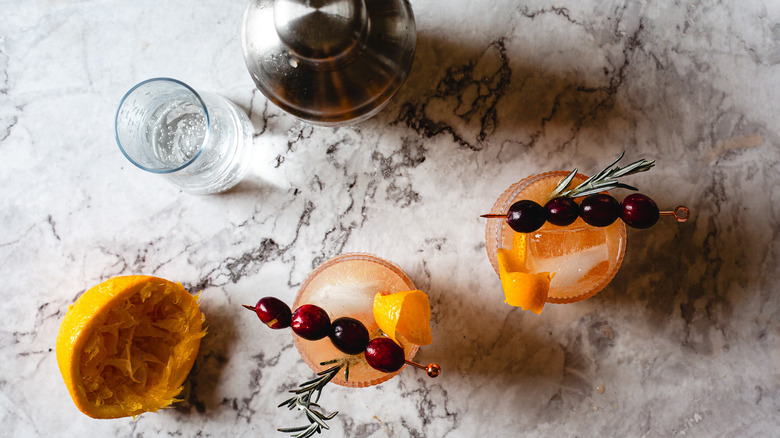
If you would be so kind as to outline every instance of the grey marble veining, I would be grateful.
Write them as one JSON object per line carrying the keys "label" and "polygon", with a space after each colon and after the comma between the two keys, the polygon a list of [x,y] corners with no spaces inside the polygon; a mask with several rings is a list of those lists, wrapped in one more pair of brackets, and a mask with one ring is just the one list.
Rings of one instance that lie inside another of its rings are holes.
{"label": "grey marble veining", "polygon": [[[353,127],[315,128],[282,113],[255,90],[242,60],[240,36],[241,2],[0,1],[0,275],[4,280],[0,326],[0,436],[283,436],[274,429],[301,422],[302,417],[276,409],[288,390],[311,376],[287,333],[271,332],[239,306],[272,294],[290,303],[307,273],[332,256],[351,251],[371,252],[397,263],[431,299],[434,343],[418,352],[419,362],[439,361],[444,373],[434,381],[411,369],[380,386],[364,389],[328,388],[322,397],[326,408],[340,411],[328,436],[371,437],[575,436],[775,436],[780,426],[780,284],[778,229],[780,183],[780,3],[768,1],[412,1],[419,33],[413,72],[390,104],[374,118]],[[630,180],[665,209],[683,203],[692,209],[692,219],[683,226],[664,220],[649,231],[629,230],[627,255],[613,282],[595,297],[572,305],[548,305],[539,317],[504,305],[500,284],[484,253],[484,220],[479,218],[507,186],[531,173],[562,169],[596,170],[625,150],[628,160],[655,158],[657,167]],[[177,407],[132,419],[96,421],[77,412],[55,365],[54,342],[64,312],[80,293],[110,276],[140,273],[165,277],[200,291],[209,331]],[[252,174],[234,190],[218,196],[194,197],[130,165],[116,148],[112,130],[114,110],[124,92],[141,79],[166,75],[230,98],[249,113],[257,131]]]}

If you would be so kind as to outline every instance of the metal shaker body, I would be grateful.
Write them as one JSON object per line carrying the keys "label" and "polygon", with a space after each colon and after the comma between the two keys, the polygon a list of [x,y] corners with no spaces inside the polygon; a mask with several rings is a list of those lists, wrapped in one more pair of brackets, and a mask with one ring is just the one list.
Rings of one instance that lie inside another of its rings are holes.
{"label": "metal shaker body", "polygon": [[258,89],[271,101],[287,112],[310,123],[322,125],[342,125],[356,123],[374,115],[388,102],[406,79],[411,68],[416,44],[416,31],[413,13],[408,0],[250,0],[245,13],[243,27],[243,49],[247,67]]}

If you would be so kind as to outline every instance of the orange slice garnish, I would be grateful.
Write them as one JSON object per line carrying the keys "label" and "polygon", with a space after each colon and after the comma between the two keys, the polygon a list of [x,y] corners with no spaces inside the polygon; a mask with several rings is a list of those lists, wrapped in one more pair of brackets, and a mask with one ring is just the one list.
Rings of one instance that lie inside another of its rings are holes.
{"label": "orange slice garnish", "polygon": [[379,328],[397,343],[399,343],[397,338],[399,334],[408,341],[416,345],[427,345],[432,343],[432,338],[430,324],[430,303],[427,294],[419,290],[413,290],[399,292],[387,295],[376,294],[373,305],[373,312],[375,320]]}
{"label": "orange slice garnish", "polygon": [[555,274],[548,272],[532,273],[524,272],[525,265],[519,266],[515,252],[503,249],[498,249],[498,255],[499,273],[507,304],[540,314],[548,297],[550,282]]}

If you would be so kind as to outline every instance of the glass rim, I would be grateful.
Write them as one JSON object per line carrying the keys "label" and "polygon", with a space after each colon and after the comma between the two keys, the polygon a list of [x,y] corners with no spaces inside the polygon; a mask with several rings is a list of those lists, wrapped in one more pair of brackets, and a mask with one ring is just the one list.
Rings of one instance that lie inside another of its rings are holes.
{"label": "glass rim", "polygon": [[[198,92],[185,83],[179,80],[167,77],[154,77],[140,82],[135,85],[126,92],[120,101],[115,114],[114,123],[114,129],[115,139],[120,150],[127,160],[137,167],[145,171],[157,174],[170,174],[181,170],[189,166],[199,157],[208,141],[211,132],[210,125],[210,116],[204,101]],[[126,151],[119,138],[118,129],[118,119],[121,108],[129,96],[139,88],[153,82],[171,82],[185,88],[195,96],[201,107],[205,115],[206,129],[206,133],[197,153],[189,160],[174,168],[161,170],[149,168],[135,161]]]}

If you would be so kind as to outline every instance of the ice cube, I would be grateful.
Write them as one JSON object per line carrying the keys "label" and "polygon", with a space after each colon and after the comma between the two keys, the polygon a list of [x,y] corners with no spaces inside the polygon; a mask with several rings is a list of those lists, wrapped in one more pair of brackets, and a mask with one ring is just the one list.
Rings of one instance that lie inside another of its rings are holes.
{"label": "ice cube", "polygon": [[550,284],[551,288],[564,289],[572,287],[580,283],[597,274],[609,265],[607,244],[605,243],[581,251],[553,257],[538,257],[534,254],[529,254],[528,264],[530,272],[556,272]]}
{"label": "ice cube", "polygon": [[531,233],[529,237],[528,248],[529,253],[541,258],[550,258],[575,253],[597,246],[605,244],[607,237],[605,228],[598,228],[586,225],[586,226],[575,228],[561,228]]}
{"label": "ice cube", "polygon": [[568,228],[555,229],[537,232],[530,235],[528,246],[528,267],[530,272],[555,272],[555,276],[551,282],[551,290],[565,290],[573,287],[582,288],[586,287],[589,279],[594,278],[609,268],[609,251],[605,229],[587,226],[572,229]]}

